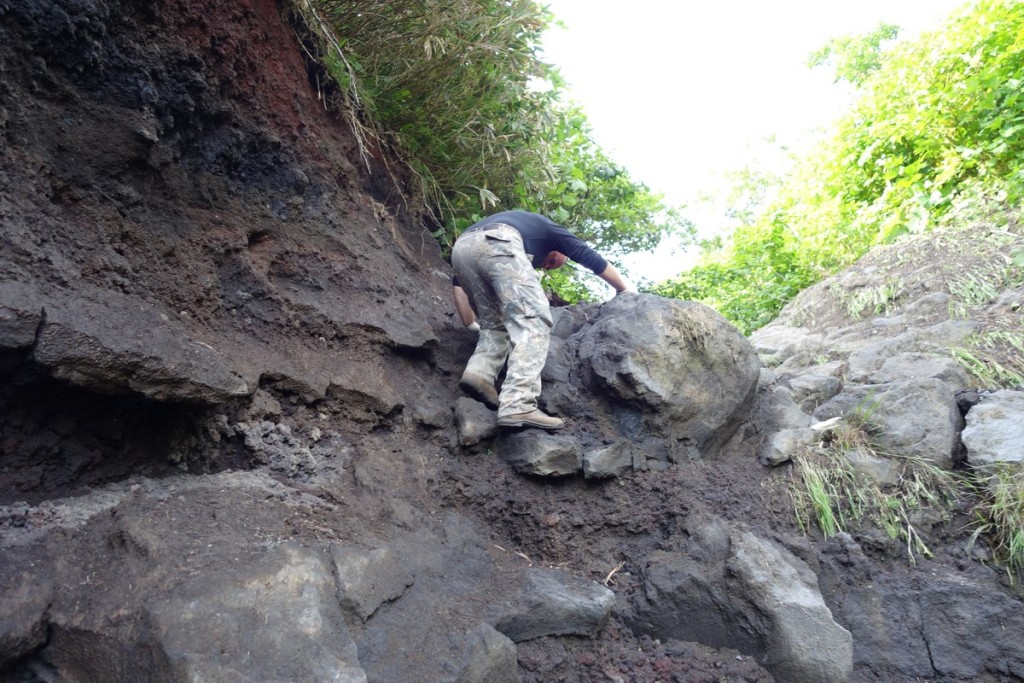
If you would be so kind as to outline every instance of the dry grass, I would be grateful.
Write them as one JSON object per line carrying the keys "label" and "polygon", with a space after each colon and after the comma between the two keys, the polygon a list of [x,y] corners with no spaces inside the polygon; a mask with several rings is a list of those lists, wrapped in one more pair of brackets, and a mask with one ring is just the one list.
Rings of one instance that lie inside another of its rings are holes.
{"label": "dry grass", "polygon": [[[790,491],[799,525],[807,533],[816,526],[827,538],[841,532],[850,532],[873,526],[882,529],[889,538],[905,544],[908,558],[913,564],[918,556],[930,556],[931,552],[915,521],[926,508],[937,512],[940,518],[946,518],[959,496],[959,477],[928,461],[884,453],[877,447],[869,414],[879,407],[880,401],[864,403],[828,432],[819,447],[808,449],[794,458],[794,475]],[[880,483],[855,465],[858,460],[894,461],[898,474],[895,483]]]}
{"label": "dry grass", "polygon": [[984,538],[992,549],[997,562],[1005,568],[1011,583],[1017,583],[1024,574],[1024,471],[1019,467],[1005,466],[996,469],[978,488],[983,501],[976,509],[977,525],[971,539],[971,546]]}

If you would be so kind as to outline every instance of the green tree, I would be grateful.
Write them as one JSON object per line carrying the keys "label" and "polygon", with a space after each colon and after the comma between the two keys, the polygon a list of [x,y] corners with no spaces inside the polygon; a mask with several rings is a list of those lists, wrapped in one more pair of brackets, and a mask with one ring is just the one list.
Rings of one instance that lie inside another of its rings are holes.
{"label": "green tree", "polygon": [[858,36],[847,36],[830,40],[827,44],[812,54],[808,61],[808,66],[815,67],[830,64],[834,65],[836,82],[845,81],[855,85],[860,85],[882,66],[882,44],[897,38],[900,27],[891,24],[881,23],[874,31]]}
{"label": "green tree", "polygon": [[[593,139],[585,114],[562,100],[564,84],[558,70],[540,59],[541,40],[553,18],[548,10],[532,0],[292,0],[309,33],[314,53],[339,86],[341,109],[349,113],[354,129],[365,137],[368,149],[383,144],[411,167],[420,181],[428,205],[444,227],[436,233],[443,245],[450,245],[461,230],[484,214],[503,209],[519,208],[546,213],[612,255],[653,248],[668,233],[686,234],[689,227],[672,208],[605,155]],[[571,278],[550,281],[568,299],[587,290],[569,285]]]}
{"label": "green tree", "polygon": [[835,40],[814,56],[811,62],[835,64],[838,77],[857,86],[857,100],[819,145],[798,161],[773,198],[720,248],[705,252],[694,270],[657,287],[662,294],[694,297],[714,305],[746,332],[771,320],[788,300],[802,289],[848,265],[873,246],[932,228],[955,206],[958,198],[1000,196],[1015,204],[1024,193],[1024,25],[1024,3],[1008,0],[979,0],[954,13],[942,30],[924,34],[913,41],[884,45],[895,32],[885,25],[864,37]]}

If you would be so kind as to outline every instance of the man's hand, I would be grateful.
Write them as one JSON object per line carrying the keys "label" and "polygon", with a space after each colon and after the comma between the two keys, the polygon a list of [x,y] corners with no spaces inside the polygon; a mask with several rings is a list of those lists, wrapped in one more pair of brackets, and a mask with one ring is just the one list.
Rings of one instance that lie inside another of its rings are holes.
{"label": "man's hand", "polygon": [[470,324],[466,326],[466,328],[474,332],[479,333],[481,329],[479,323],[475,321]]}
{"label": "man's hand", "polygon": [[630,293],[634,294],[638,293],[634,286],[624,279],[612,265],[610,263],[602,273],[597,275],[616,290],[616,295],[626,293]]}

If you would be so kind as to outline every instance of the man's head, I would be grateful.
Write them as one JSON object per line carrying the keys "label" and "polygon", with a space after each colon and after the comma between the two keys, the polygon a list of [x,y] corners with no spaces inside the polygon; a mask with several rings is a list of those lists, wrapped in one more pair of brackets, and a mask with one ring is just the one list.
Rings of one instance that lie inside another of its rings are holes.
{"label": "man's head", "polygon": [[563,266],[567,260],[567,256],[561,252],[551,251],[547,255],[541,264],[541,268],[547,270],[554,270]]}

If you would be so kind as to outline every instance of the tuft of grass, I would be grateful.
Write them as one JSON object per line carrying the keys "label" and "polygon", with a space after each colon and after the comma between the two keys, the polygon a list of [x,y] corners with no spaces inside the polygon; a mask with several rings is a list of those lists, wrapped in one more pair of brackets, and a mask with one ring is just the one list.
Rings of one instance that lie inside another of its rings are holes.
{"label": "tuft of grass", "polygon": [[1020,236],[1009,230],[990,228],[986,231],[972,236],[972,244],[964,248],[974,253],[976,259],[984,259],[985,263],[968,272],[961,272],[950,277],[948,287],[952,300],[950,304],[950,317],[970,318],[973,308],[994,302],[1003,290],[1024,284],[1024,260],[1021,256],[1024,251],[1020,246]]}
{"label": "tuft of grass", "polygon": [[994,388],[1012,388],[1024,386],[1024,334],[1008,330],[992,330],[974,335],[967,339],[964,346],[950,348],[951,356],[982,386]]}
{"label": "tuft of grass", "polygon": [[878,286],[862,289],[854,293],[845,304],[846,311],[851,318],[859,319],[866,310],[870,310],[875,315],[887,314],[892,309],[892,305],[902,295],[904,288],[902,281],[895,279]]}
{"label": "tuft of grass", "polygon": [[[795,457],[790,491],[798,524],[806,534],[816,527],[828,538],[836,534],[874,526],[883,530],[889,538],[905,543],[909,561],[915,564],[917,556],[931,557],[931,552],[914,522],[925,509],[935,510],[944,518],[959,498],[958,477],[929,461],[883,453],[876,445],[869,416],[882,403],[869,398],[834,428],[819,448],[810,448]],[[899,474],[895,484],[880,484],[855,466],[857,458],[889,459],[896,462]]]}
{"label": "tuft of grass", "polygon": [[970,540],[969,549],[983,538],[987,540],[998,563],[1004,567],[1011,583],[1016,585],[1024,573],[1024,471],[1018,467],[1005,466],[996,468],[993,474],[977,488],[983,502],[974,509],[978,519]]}
{"label": "tuft of grass", "polygon": [[816,525],[827,539],[851,528],[851,524],[862,519],[867,512],[862,493],[867,490],[864,479],[855,472],[850,461],[840,452],[829,450],[821,452],[808,450],[794,458],[796,483],[791,489],[797,521],[802,531],[807,534]]}
{"label": "tuft of grass", "polygon": [[962,274],[953,278],[948,285],[950,293],[953,298],[950,304],[950,311],[951,317],[967,317],[969,308],[989,303],[996,300],[1007,278],[1007,274],[1005,270],[990,269],[982,272]]}

